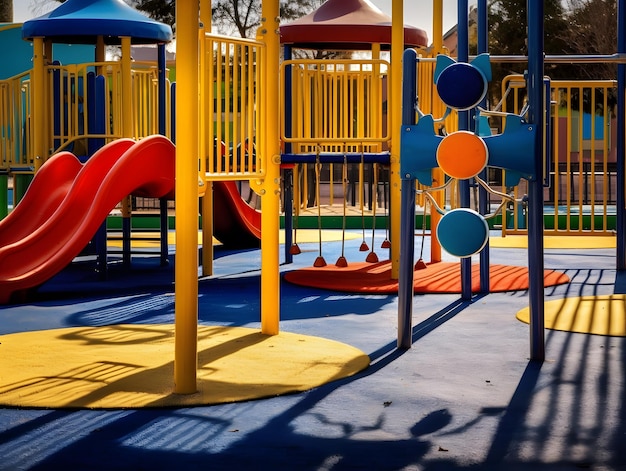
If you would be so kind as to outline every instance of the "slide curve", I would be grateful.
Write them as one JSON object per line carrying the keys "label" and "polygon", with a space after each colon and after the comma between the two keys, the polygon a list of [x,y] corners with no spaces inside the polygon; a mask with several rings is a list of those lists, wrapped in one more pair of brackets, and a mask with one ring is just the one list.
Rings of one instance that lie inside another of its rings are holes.
{"label": "slide curve", "polygon": [[[83,165],[71,152],[63,152],[53,155],[39,170],[21,201],[0,223],[0,303],[8,303],[13,293],[36,287],[48,280],[69,264],[89,242],[112,209],[127,195],[174,198],[175,147],[169,139],[157,134],[141,140],[119,139],[104,146]],[[235,182],[214,182],[214,206],[215,236],[227,247],[239,248],[258,247],[261,234],[261,213],[245,203],[238,192]]]}
{"label": "slide curve", "polygon": [[45,163],[35,177],[24,197],[12,212],[0,224],[0,303],[8,303],[13,293],[38,286],[56,274],[71,262],[89,242],[112,209],[125,197],[130,194],[147,197],[174,197],[175,147],[170,140],[162,136],[154,135],[136,142],[129,139],[120,139],[107,144],[97,152],[83,165],[69,153],[65,152],[55,155]]}
{"label": "slide curve", "polygon": [[234,248],[254,248],[259,247],[261,234],[261,213],[246,203],[242,198],[234,181],[217,181],[213,183],[214,235],[225,247]]}
{"label": "slide curve", "polygon": [[0,220],[0,248],[20,240],[30,234],[46,221],[55,211],[67,194],[82,165],[75,155],[69,152],[61,152],[53,156],[43,165],[35,178],[34,178],[20,202],[4,219]]}

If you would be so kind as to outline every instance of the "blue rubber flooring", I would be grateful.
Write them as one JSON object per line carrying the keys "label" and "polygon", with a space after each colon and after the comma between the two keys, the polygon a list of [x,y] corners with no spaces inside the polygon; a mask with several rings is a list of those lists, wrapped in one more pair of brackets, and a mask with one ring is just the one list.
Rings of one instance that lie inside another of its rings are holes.
{"label": "blue rubber flooring", "polygon": [[[293,286],[281,283],[281,330],[339,340],[359,348],[371,356],[371,366],[356,376],[298,394],[240,403],[179,409],[122,410],[90,410],[0,409],[0,470],[381,470],[626,470],[626,339],[553,331],[545,331],[546,359],[543,363],[529,362],[529,327],[514,318],[518,310],[528,305],[528,292],[492,293],[463,300],[457,295],[420,295],[413,298],[412,349],[397,350],[398,299],[391,295],[359,295]],[[129,270],[112,258],[107,280],[101,280],[90,259],[78,261],[41,287],[33,301],[0,307],[0,334],[33,330],[126,323],[172,323],[174,318],[173,259],[168,267],[160,267],[157,256],[134,256]],[[214,276],[199,279],[199,320],[201,324],[259,327],[260,251],[229,252],[217,248]],[[545,289],[546,301],[563,297],[626,292],[626,278],[615,271],[615,250],[546,250],[544,267],[562,270],[570,276],[572,283]],[[491,249],[491,262],[526,266],[526,250]],[[318,254],[318,244],[300,244],[303,251],[291,264],[281,264],[282,271],[311,265]],[[348,261],[363,261],[367,253],[357,251],[362,239],[346,241],[345,254]],[[341,253],[341,242],[324,243],[322,255],[332,264]],[[388,255],[379,247],[385,234],[377,232],[375,248],[382,261]],[[12,360],[0,355],[0,370]],[[416,257],[423,241],[416,237]],[[423,253],[428,260],[428,236]]]}

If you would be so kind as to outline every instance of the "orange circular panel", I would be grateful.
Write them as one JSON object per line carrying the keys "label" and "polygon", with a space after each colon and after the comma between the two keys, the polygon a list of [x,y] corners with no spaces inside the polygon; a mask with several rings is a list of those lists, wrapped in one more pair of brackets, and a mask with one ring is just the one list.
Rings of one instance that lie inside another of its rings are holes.
{"label": "orange circular panel", "polygon": [[442,140],[437,149],[436,156],[438,164],[445,173],[453,178],[462,179],[467,179],[475,176],[483,170],[487,164],[488,160],[488,149],[483,139],[471,132],[467,131],[458,131],[448,135]]}

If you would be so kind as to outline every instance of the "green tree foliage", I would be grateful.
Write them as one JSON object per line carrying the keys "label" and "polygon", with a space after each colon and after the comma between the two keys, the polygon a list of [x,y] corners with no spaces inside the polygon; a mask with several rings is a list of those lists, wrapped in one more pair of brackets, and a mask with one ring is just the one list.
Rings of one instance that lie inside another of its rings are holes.
{"label": "green tree foliage", "polygon": [[213,22],[218,33],[235,34],[245,38],[254,36],[257,28],[260,23],[261,13],[261,7],[260,2],[253,0],[224,0],[216,2],[213,6]]}
{"label": "green tree foliage", "polygon": [[[213,0],[212,7],[213,24],[217,32],[225,34],[234,34],[244,37],[253,37],[256,33],[256,28],[260,25],[262,1],[258,0]],[[123,0],[128,4],[156,20],[174,26],[175,22],[175,14],[176,0]],[[312,11],[321,4],[324,0],[286,0],[280,2],[280,15],[283,22],[296,19]],[[59,3],[63,3],[67,0],[55,0]],[[37,0],[42,3],[49,0]]]}
{"label": "green tree foliage", "polygon": [[[219,0],[212,3],[213,12],[213,23],[218,32],[226,34],[237,34],[242,37],[253,37],[260,23],[261,13],[261,1],[257,0]],[[309,13],[322,3],[320,0],[289,0],[280,2],[280,13],[281,21],[284,22],[296,19]]]}
{"label": "green tree foliage", "polygon": [[[568,46],[568,52],[575,54],[587,54],[600,55],[616,53],[617,47],[617,0],[568,0],[569,9],[565,18],[569,26],[562,35]],[[578,74],[580,78],[599,79],[612,78],[616,77],[617,65],[608,63],[593,63],[581,67]]]}
{"label": "green tree foliage", "polygon": [[9,23],[13,22],[13,4],[12,0],[0,0],[0,23]]}
{"label": "green tree foliage", "polygon": [[[260,23],[262,2],[258,0],[220,0],[212,2],[212,9],[213,25],[217,32],[225,34],[233,34],[243,37],[253,37]],[[128,3],[152,18],[173,26],[175,22],[175,0],[128,0]],[[310,12],[319,4],[320,0],[292,0],[280,2],[280,14],[283,21],[292,20]]]}
{"label": "green tree foliage", "polygon": [[[262,4],[260,0],[219,0],[212,2],[212,8],[213,30],[218,33],[229,35],[235,35],[246,38],[254,37],[260,24]],[[175,16],[175,0],[128,0],[134,7],[151,17],[174,26]],[[309,13],[321,5],[326,0],[285,0],[280,2],[280,16],[283,23],[297,19]],[[314,53],[294,52],[294,56],[318,57],[335,57],[341,54],[334,52],[323,52],[318,51]]]}
{"label": "green tree foliage", "polygon": [[[585,55],[610,54],[616,52],[617,34],[617,0],[568,0],[564,7],[560,0],[544,0],[544,50],[546,55],[563,55],[568,54]],[[490,53],[496,55],[527,55],[527,19],[526,0],[497,0],[491,2],[489,15]],[[609,63],[577,64],[553,64],[546,61],[545,72],[550,78],[557,80],[614,79],[616,75],[616,65]],[[502,78],[508,74],[524,72],[525,64],[493,64],[494,79],[490,90],[491,104],[497,103],[501,96],[500,85]],[[571,97],[565,97],[576,109],[582,98],[584,111],[591,112],[591,104],[590,89],[584,89],[581,96],[578,90],[574,90]],[[604,98],[601,93],[595,96],[595,111],[603,107]],[[609,107],[613,108],[615,100],[614,92],[607,97]]]}
{"label": "green tree foliage", "polygon": [[[494,55],[503,55],[524,56],[528,55],[527,44],[527,0],[496,0],[490,3],[489,20],[489,52]],[[564,9],[560,0],[544,0],[544,50],[546,54],[565,54],[567,50],[567,43],[562,33],[568,28]],[[492,103],[497,103],[501,97],[500,84],[505,76],[512,74],[523,74],[526,67],[525,63],[493,64],[493,79],[490,92]],[[546,73],[553,78],[559,78],[567,74],[567,67],[556,68],[546,65]]]}
{"label": "green tree foliage", "polygon": [[[617,49],[617,0],[569,0],[568,4],[569,8],[567,19],[570,26],[563,35],[569,47],[568,53],[587,55],[603,55],[615,53]],[[610,89],[606,97],[599,91],[595,92],[595,97],[591,97],[591,89],[583,89],[582,93],[574,90],[569,98],[571,105],[574,109],[580,109],[582,99],[582,109],[589,113],[602,113],[606,107],[614,113],[617,101],[616,94],[616,89]],[[572,78],[579,79],[600,80],[615,79],[617,75],[617,67],[616,63],[600,62],[578,65]],[[564,101],[569,97],[563,97]]]}
{"label": "green tree foliage", "polygon": [[134,1],[128,2],[138,10],[147,14],[152,18],[163,23],[173,26],[175,23],[175,0],[132,0]]}

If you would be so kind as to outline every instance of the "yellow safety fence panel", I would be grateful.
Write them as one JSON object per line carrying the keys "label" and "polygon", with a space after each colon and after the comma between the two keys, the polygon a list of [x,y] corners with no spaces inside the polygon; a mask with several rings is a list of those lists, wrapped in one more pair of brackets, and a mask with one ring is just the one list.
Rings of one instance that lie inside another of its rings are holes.
{"label": "yellow safety fence panel", "polygon": [[28,73],[24,73],[9,79],[0,81],[0,168],[5,170],[30,167],[33,165],[32,153],[29,151],[32,145],[31,134],[29,123],[31,105],[30,94],[30,81]]}
{"label": "yellow safety fence panel", "polygon": [[[137,139],[158,133],[158,71],[154,65],[134,63],[132,71],[132,116],[125,116],[122,112],[123,108],[122,97],[122,70],[119,62],[97,62],[84,64],[63,66],[48,66],[48,96],[62,96],[62,105],[55,110],[51,107],[48,108],[49,122],[58,122],[57,131],[51,137],[50,148],[56,151],[72,145],[74,153],[80,154],[84,150],[84,137],[103,137],[107,139],[126,137]],[[89,124],[89,117],[86,111],[92,104],[93,98],[87,92],[87,78],[90,73],[104,76],[105,95],[104,106],[104,114],[109,117],[110,124],[102,135],[88,134]],[[124,125],[130,119],[132,123],[133,135],[124,137]],[[53,73],[57,76],[57,80],[52,80]]]}
{"label": "yellow safety fence panel", "polygon": [[[285,91],[281,98],[281,109],[289,110],[281,118],[281,139],[286,152],[293,154],[314,154],[331,153],[340,155],[349,153],[354,154],[379,153],[387,151],[390,138],[389,114],[387,108],[389,93],[389,62],[382,59],[358,59],[330,58],[326,59],[296,59],[285,61],[281,64],[281,90]],[[322,203],[311,200],[313,192],[308,177],[314,170],[314,165],[303,164],[294,168],[294,197],[297,209]],[[335,188],[336,180],[342,181],[343,169],[331,163],[323,165],[322,175],[328,174],[329,194],[329,206],[335,203],[335,195],[345,190]],[[360,165],[355,177],[351,171],[351,183],[358,188],[359,205],[363,210],[364,202],[365,169]],[[370,172],[378,172],[378,167],[371,167]]]}
{"label": "yellow safety fence panel", "polygon": [[[63,66],[54,64],[45,66],[45,85],[48,102],[40,105],[50,126],[38,131],[42,134],[49,156],[62,150],[70,150],[78,155],[86,155],[86,143],[88,138],[102,138],[109,140],[125,137],[139,139],[158,132],[158,70],[154,64],[134,62],[132,73],[132,116],[125,116],[122,112],[122,71],[119,61],[106,61]],[[0,82],[0,148],[2,157],[0,167],[14,171],[22,171],[33,167],[32,142],[33,133],[30,120],[32,105],[30,71]],[[89,134],[90,125],[87,111],[93,104],[94,97],[88,95],[87,80],[89,73],[104,76],[104,107],[103,114],[109,118],[109,122],[102,134]],[[133,136],[123,136],[124,123],[128,120],[132,121]],[[166,106],[169,114],[170,100],[168,95]]]}
{"label": "yellow safety fence panel", "polygon": [[[550,183],[544,190],[545,235],[607,235],[615,233],[612,221],[616,213],[617,185],[616,164],[616,119],[614,105],[611,98],[616,92],[616,82],[612,80],[584,81],[551,81],[551,133],[552,151],[544,172]],[[518,113],[524,107],[525,85],[522,76],[509,76],[503,82],[502,110]],[[502,228],[503,234],[526,234],[526,213],[524,205],[516,204],[508,207],[503,217]],[[516,188],[500,188],[518,199],[527,193],[527,183],[523,179]],[[494,172],[491,177],[496,185],[502,182],[501,176]]]}
{"label": "yellow safety fence panel", "polygon": [[[132,78],[133,82],[132,92],[133,102],[133,127],[135,136],[139,138],[159,133],[159,124],[158,120],[159,106],[158,91],[159,93],[158,71],[153,64],[144,62],[133,62]],[[165,122],[166,124],[165,134],[171,137],[171,119],[168,119],[171,114],[171,109],[170,82],[166,78],[166,100],[165,107],[167,115]]]}
{"label": "yellow safety fence panel", "polygon": [[291,108],[291,122],[287,122],[288,116],[284,114],[281,124],[281,140],[292,145],[292,153],[341,152],[381,152],[390,138],[389,116],[387,112],[389,63],[385,60],[375,59],[350,60],[346,59],[299,59],[282,62],[281,71],[281,89],[286,90],[286,79],[290,79],[292,92],[288,97],[286,93],[282,96],[281,109]]}
{"label": "yellow safety fence panel", "polygon": [[260,153],[264,136],[264,124],[261,118],[260,93],[263,89],[263,80],[262,67],[265,48],[263,43],[252,39],[236,38],[206,33],[203,44],[203,63],[201,95],[205,115],[202,154],[206,158],[200,160],[200,175],[205,180],[247,180],[264,177],[265,171],[265,163]]}

